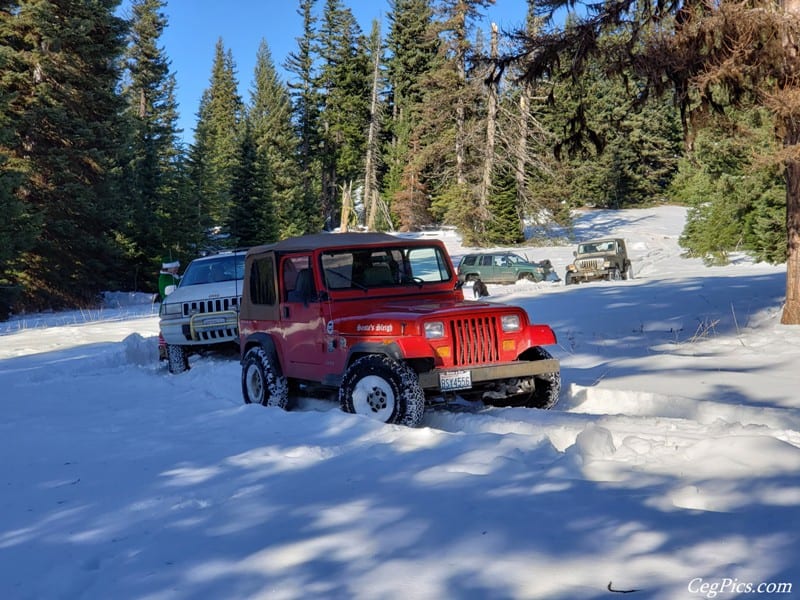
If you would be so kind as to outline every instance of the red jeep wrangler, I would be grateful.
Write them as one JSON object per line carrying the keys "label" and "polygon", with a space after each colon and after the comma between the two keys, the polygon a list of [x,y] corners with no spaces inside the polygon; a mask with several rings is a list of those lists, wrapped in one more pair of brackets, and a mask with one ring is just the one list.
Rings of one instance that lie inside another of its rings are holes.
{"label": "red jeep wrangler", "polygon": [[435,240],[412,240],[379,233],[312,234],[250,249],[246,256],[240,325],[243,401],[289,409],[289,384],[337,390],[341,409],[387,422],[415,426],[420,425],[428,396],[446,397],[455,394],[494,405],[549,408],[557,402],[560,390],[559,363],[542,347],[557,343],[550,326],[530,323],[526,312],[520,308],[495,303],[465,301],[453,264],[443,244]]}

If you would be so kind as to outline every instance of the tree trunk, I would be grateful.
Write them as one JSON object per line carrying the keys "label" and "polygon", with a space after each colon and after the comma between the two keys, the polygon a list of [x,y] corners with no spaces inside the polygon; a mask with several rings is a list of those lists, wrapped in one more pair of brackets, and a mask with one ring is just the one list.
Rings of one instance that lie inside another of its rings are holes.
{"label": "tree trunk", "polygon": [[457,48],[456,63],[459,89],[457,93],[456,104],[455,158],[456,166],[456,181],[459,186],[466,186],[466,152],[465,148],[466,126],[466,112],[464,94],[467,79],[466,70],[466,56],[465,41],[467,36],[466,27],[466,14],[462,12],[457,15],[457,25],[455,33]]}
{"label": "tree trunk", "polygon": [[[800,324],[800,161],[791,157],[787,162],[785,174],[787,199],[786,204],[787,252],[786,298],[781,320],[782,324]],[[785,118],[784,146],[797,146],[800,142],[800,123],[790,116]],[[795,65],[797,64],[797,40],[787,37],[784,41],[784,48],[787,55],[787,59],[791,58]],[[783,0],[781,4],[784,10],[795,15],[800,15],[800,0]]]}
{"label": "tree trunk", "polygon": [[381,58],[380,45],[380,35],[377,22],[373,26],[373,36],[377,42],[372,50],[374,55],[372,91],[371,95],[370,116],[366,147],[364,190],[364,205],[366,209],[366,227],[370,232],[375,230],[378,207],[377,171],[376,158],[379,152],[377,131],[378,123],[378,96],[380,76],[380,62]]}
{"label": "tree trunk", "polygon": [[[484,221],[490,219],[489,203],[494,165],[496,129],[498,106],[498,82],[493,71],[490,75],[487,84],[487,106],[486,141],[483,173],[478,208],[478,217]],[[496,23],[491,23],[491,51],[492,65],[496,61],[498,53],[498,29]]]}
{"label": "tree trunk", "polygon": [[800,324],[800,162],[792,160],[786,165],[786,176],[787,210],[786,218],[787,232],[787,264],[786,287],[786,299],[781,321],[784,324]]}

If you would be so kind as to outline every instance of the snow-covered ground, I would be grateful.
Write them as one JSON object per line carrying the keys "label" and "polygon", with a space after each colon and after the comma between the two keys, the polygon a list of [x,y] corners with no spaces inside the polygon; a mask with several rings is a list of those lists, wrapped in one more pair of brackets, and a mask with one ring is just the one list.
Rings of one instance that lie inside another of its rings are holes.
{"label": "snow-covered ground", "polygon": [[[489,287],[493,300],[524,306],[536,321],[552,324],[560,342],[554,353],[562,362],[563,394],[555,410],[495,409],[433,410],[419,429],[390,426],[340,412],[335,405],[305,398],[293,413],[242,404],[237,356],[194,356],[190,372],[173,377],[157,361],[157,319],[151,305],[20,318],[0,325],[0,598],[9,599],[388,599],[614,598],[613,590],[639,590],[625,597],[662,599],[746,597],[747,586],[764,599],[800,593],[800,328],[779,325],[786,270],[739,258],[728,268],[705,268],[700,261],[682,259],[677,242],[686,212],[678,207],[622,211],[592,211],[580,217],[575,232],[581,239],[614,234],[628,239],[637,279],[572,286],[524,283]],[[572,246],[523,250],[533,259],[551,258],[562,278]],[[455,257],[464,252],[452,232],[443,234]]]}

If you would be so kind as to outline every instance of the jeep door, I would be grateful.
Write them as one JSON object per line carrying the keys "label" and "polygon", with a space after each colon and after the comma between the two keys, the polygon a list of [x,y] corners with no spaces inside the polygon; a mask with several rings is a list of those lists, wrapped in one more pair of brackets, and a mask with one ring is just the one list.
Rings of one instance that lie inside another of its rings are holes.
{"label": "jeep door", "polygon": [[281,279],[281,335],[285,359],[284,370],[287,377],[313,380],[319,377],[318,369],[324,355],[323,348],[324,323],[317,285],[310,255],[293,255],[282,258],[280,267]]}

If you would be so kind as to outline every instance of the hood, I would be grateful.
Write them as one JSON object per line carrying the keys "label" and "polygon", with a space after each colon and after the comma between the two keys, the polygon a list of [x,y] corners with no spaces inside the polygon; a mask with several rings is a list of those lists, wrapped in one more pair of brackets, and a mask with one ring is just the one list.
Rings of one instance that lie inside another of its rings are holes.
{"label": "hood", "polygon": [[442,301],[438,300],[421,298],[411,298],[406,300],[398,299],[390,299],[374,302],[368,314],[361,312],[351,317],[345,315],[345,319],[352,318],[362,320],[366,318],[374,320],[381,319],[403,319],[410,320],[421,319],[434,314],[438,317],[445,318],[457,317],[463,314],[475,315],[482,313],[502,314],[520,312],[524,312],[521,308],[509,305],[485,301],[447,300]]}
{"label": "hood", "polygon": [[228,281],[177,287],[174,291],[165,298],[164,303],[177,303],[208,300],[241,296],[243,287],[243,280]]}
{"label": "hood", "polygon": [[424,321],[443,321],[465,319],[471,320],[490,317],[497,317],[508,314],[519,314],[523,324],[528,322],[527,316],[524,310],[518,307],[490,302],[457,300],[441,301],[431,299],[418,298],[406,300],[390,300],[374,303],[369,313],[360,312],[349,315],[341,315],[335,318],[335,328],[343,334],[366,335],[371,336],[424,335]]}

